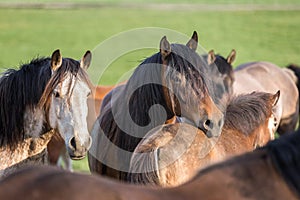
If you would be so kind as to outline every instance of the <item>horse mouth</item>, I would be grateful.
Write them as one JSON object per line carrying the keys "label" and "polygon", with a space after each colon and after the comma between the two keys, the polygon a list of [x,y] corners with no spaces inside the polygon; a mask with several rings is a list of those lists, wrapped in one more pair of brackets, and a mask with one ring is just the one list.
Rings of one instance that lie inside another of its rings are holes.
{"label": "horse mouth", "polygon": [[83,160],[81,159],[85,158],[85,154],[84,156],[78,156],[70,155],[70,158],[73,160]]}

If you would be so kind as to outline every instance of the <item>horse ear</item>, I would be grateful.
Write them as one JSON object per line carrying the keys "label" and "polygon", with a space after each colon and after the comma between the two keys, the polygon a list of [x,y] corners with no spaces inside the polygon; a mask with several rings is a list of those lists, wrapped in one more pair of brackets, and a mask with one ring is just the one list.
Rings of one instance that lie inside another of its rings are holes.
{"label": "horse ear", "polygon": [[87,70],[90,65],[92,56],[92,53],[88,50],[84,55],[80,62],[80,67],[86,70]]}
{"label": "horse ear", "polygon": [[165,61],[167,56],[171,53],[171,46],[166,37],[165,35],[161,40],[160,43],[160,52],[162,56],[162,60]]}
{"label": "horse ear", "polygon": [[277,94],[274,94],[272,98],[273,102],[273,106],[276,106],[279,100],[280,96],[280,90],[279,90],[275,93]]}
{"label": "horse ear", "polygon": [[233,49],[230,53],[227,58],[227,63],[231,64],[235,61],[236,55],[236,51]]}
{"label": "horse ear", "polygon": [[207,59],[208,65],[210,65],[215,62],[216,58],[215,55],[214,50],[210,50],[208,53]]}
{"label": "horse ear", "polygon": [[62,57],[60,53],[60,50],[59,49],[55,50],[52,54],[51,59],[51,68],[54,72],[55,71],[62,65]]}
{"label": "horse ear", "polygon": [[195,51],[196,51],[198,44],[198,35],[196,31],[194,31],[192,36],[191,38],[186,45],[186,46]]}

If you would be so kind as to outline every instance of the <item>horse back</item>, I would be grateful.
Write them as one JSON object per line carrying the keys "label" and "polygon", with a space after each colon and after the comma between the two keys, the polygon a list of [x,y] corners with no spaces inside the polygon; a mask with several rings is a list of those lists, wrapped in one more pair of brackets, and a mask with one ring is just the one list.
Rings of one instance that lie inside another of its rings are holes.
{"label": "horse back", "polygon": [[252,62],[250,63],[246,63],[239,66],[234,70],[235,76],[235,81],[233,85],[235,94],[248,93],[254,91],[259,91],[263,92],[276,93],[279,89],[281,94],[278,105],[282,107],[282,118],[288,117],[298,112],[298,90],[295,81],[296,77],[286,70],[282,69],[274,64],[267,62]]}

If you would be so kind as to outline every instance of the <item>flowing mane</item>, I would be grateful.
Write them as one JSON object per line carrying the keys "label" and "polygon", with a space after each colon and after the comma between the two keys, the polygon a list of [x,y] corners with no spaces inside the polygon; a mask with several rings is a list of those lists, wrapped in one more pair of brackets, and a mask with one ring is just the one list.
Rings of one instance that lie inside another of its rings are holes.
{"label": "flowing mane", "polygon": [[272,108],[272,104],[270,102],[270,98],[271,94],[267,93],[259,92],[254,92],[250,94],[240,95],[233,97],[229,104],[227,108],[225,121],[224,125],[224,129],[235,129],[248,135],[271,115]]}
{"label": "flowing mane", "polygon": [[[220,112],[224,111],[225,106],[220,99],[225,92],[223,81],[218,75],[218,69],[209,67],[205,61],[192,49],[185,45],[179,44],[170,44],[171,51],[165,59],[160,51],[159,52],[144,60],[135,70],[122,90],[112,94],[110,102],[101,111],[92,133],[94,140],[98,142],[92,146],[89,152],[94,157],[100,162],[101,167],[97,167],[97,171],[102,174],[108,173],[107,165],[114,169],[123,168],[116,173],[122,174],[120,179],[127,179],[122,173],[128,171],[131,154],[137,145],[147,132],[156,126],[164,124],[166,120],[171,118],[176,115],[181,116],[181,106],[190,105],[191,101],[197,108],[205,98],[211,98],[214,103],[218,108]],[[90,168],[95,164],[90,160]],[[162,61],[166,59],[167,64]]]}
{"label": "flowing mane", "polygon": [[[50,64],[51,60],[50,58],[37,58],[26,64],[21,65],[18,70],[10,69],[3,73],[2,77],[0,79],[0,114],[1,118],[0,125],[0,147],[7,146],[12,149],[16,147],[18,143],[25,139],[25,132],[24,116],[28,109],[32,112],[34,112],[39,109],[38,105],[45,106],[46,102],[54,87],[64,78],[67,73],[71,73],[75,76],[78,75],[88,82],[87,74],[80,68],[79,62],[69,58],[64,58],[61,67],[57,70],[53,76],[52,75]],[[45,132],[48,127],[42,125]]]}

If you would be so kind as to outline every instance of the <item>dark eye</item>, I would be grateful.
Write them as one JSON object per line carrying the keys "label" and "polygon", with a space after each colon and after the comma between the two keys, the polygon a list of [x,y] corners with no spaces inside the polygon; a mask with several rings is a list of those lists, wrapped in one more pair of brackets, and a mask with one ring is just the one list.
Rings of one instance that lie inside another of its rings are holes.
{"label": "dark eye", "polygon": [[87,95],[88,98],[91,94],[91,93],[90,91]]}
{"label": "dark eye", "polygon": [[59,98],[60,96],[60,95],[58,91],[53,91],[53,94],[55,98]]}

